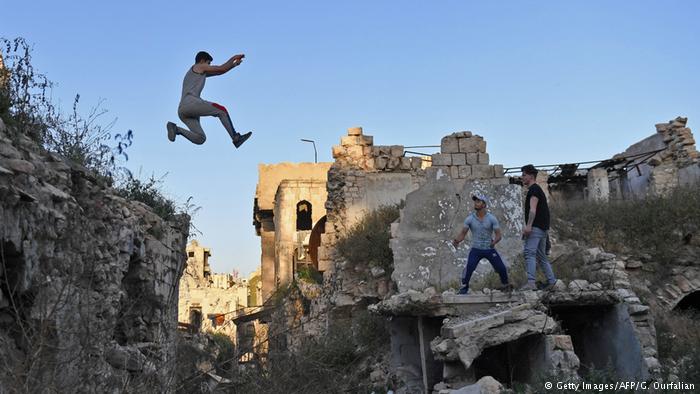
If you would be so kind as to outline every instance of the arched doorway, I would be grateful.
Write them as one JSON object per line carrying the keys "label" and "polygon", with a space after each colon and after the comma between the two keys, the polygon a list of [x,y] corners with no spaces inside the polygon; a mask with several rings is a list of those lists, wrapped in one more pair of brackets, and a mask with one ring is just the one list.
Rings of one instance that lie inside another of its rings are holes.
{"label": "arched doorway", "polygon": [[323,216],[314,226],[311,233],[309,240],[309,244],[308,248],[310,257],[312,262],[315,269],[318,269],[318,249],[321,243],[321,234],[325,233],[326,217],[327,216]]}

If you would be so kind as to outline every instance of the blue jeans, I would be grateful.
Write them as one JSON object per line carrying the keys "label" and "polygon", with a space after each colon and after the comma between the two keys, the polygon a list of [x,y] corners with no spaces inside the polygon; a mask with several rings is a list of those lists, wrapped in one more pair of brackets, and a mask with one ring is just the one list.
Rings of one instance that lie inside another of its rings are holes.
{"label": "blue jeans", "polygon": [[485,258],[490,262],[494,269],[499,274],[502,285],[508,284],[507,270],[499,254],[494,248],[488,249],[481,249],[471,248],[468,258],[468,261],[463,273],[462,283],[467,290],[468,288],[470,279],[478,264],[481,259]]}
{"label": "blue jeans", "polygon": [[524,240],[524,253],[528,282],[534,284],[536,279],[536,266],[539,262],[540,267],[547,279],[548,283],[552,284],[557,282],[546,254],[547,231],[541,229],[533,226],[531,234]]}

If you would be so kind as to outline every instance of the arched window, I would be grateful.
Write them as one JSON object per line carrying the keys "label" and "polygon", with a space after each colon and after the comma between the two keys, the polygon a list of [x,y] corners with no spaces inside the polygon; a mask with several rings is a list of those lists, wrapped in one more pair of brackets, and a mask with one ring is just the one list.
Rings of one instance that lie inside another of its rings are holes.
{"label": "arched window", "polygon": [[296,222],[296,227],[297,231],[304,230],[312,230],[312,206],[310,202],[303,200],[305,201],[300,201],[297,205],[296,213],[297,217]]}

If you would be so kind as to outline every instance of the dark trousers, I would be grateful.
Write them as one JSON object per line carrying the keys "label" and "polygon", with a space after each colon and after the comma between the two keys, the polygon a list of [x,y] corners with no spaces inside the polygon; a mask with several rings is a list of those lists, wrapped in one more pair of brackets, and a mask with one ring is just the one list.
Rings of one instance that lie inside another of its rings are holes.
{"label": "dark trousers", "polygon": [[470,279],[480,260],[484,258],[488,260],[500,277],[501,283],[505,285],[508,281],[507,270],[499,254],[494,248],[490,249],[481,249],[471,248],[468,258],[468,261],[463,273],[462,284],[468,288]]}

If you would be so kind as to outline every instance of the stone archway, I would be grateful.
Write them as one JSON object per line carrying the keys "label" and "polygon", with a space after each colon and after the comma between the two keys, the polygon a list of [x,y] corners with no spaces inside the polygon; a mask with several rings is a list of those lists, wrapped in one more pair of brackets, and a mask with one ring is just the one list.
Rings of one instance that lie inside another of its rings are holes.
{"label": "stone archway", "polygon": [[327,216],[323,216],[313,227],[312,231],[310,235],[308,248],[310,257],[312,262],[315,269],[318,269],[318,249],[321,243],[321,234],[325,233],[326,217]]}
{"label": "stone archway", "polygon": [[668,310],[673,310],[679,307],[683,308],[688,304],[700,305],[699,295],[696,293],[700,292],[700,269],[692,267],[683,267],[674,269],[674,273],[671,277],[656,293],[661,304],[665,306]]}
{"label": "stone archway", "polygon": [[679,300],[674,308],[674,310],[680,311],[695,310],[696,312],[700,312],[700,290],[698,290],[686,295],[681,299]]}

